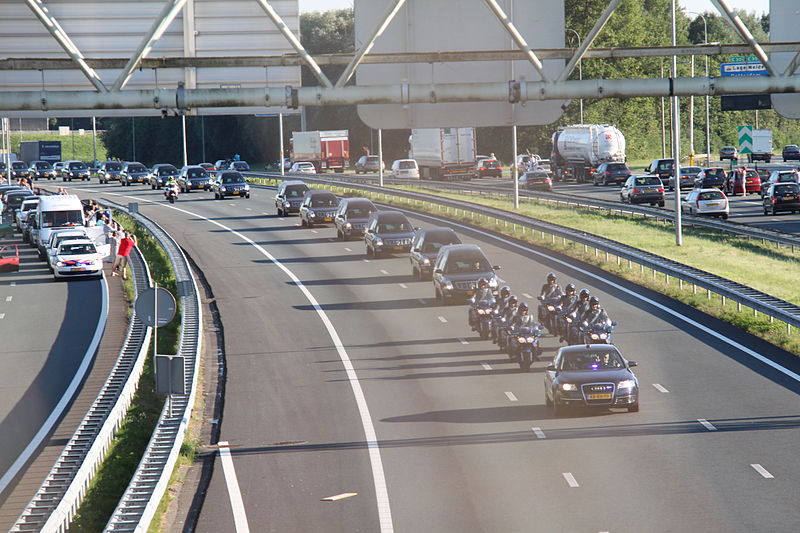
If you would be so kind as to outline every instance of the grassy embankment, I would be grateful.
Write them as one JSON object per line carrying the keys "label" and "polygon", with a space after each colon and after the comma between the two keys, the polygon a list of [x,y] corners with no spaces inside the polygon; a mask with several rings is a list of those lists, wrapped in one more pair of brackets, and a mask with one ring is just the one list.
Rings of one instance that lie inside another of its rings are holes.
{"label": "grassy embankment", "polygon": [[[87,162],[91,162],[94,158],[92,134],[92,130],[86,130],[83,135],[79,135],[77,131],[71,133],[70,135],[62,136],[57,132],[25,133],[21,134],[15,133],[11,133],[11,152],[15,153],[19,156],[19,147],[20,141],[61,141],[62,147],[62,160],[78,160]],[[96,143],[97,159],[102,162],[106,160],[107,152],[99,134],[98,134]]]}
{"label": "grassy embankment", "polygon": [[[560,207],[534,201],[523,201],[518,212],[527,216],[602,236],[732,280],[793,303],[800,303],[800,288],[795,280],[800,260],[800,250],[792,250],[708,229],[685,227],[682,247],[674,246],[674,226],[652,220],[595,210]],[[630,265],[612,255],[607,260],[605,254],[570,242],[564,243],[546,236],[469,211],[445,210],[396,197],[372,194],[354,189],[327,187],[340,195],[373,197],[383,203],[406,207],[478,225],[505,235],[565,254],[662,293],[733,324],[782,348],[800,355],[800,334],[795,328],[789,334],[785,324],[770,319],[728,300],[723,303],[721,297],[708,294],[687,283],[680,284],[677,279],[654,274],[650,269],[641,270],[638,265]],[[419,187],[395,187],[448,198],[468,201],[510,211],[514,210],[510,200],[502,196],[453,194]],[[255,182],[274,186],[275,181],[255,178]]]}
{"label": "grassy embankment", "polygon": [[[151,345],[138,389],[122,425],[115,438],[105,459],[91,485],[71,525],[71,531],[86,532],[101,531],[118,503],[139,463],[143,452],[152,434],[164,403],[164,398],[156,395],[154,390],[153,355]],[[137,235],[139,248],[147,261],[154,281],[172,293],[177,294],[175,275],[167,255],[155,239],[133,219],[116,211],[113,218]],[[180,307],[174,320],[158,330],[158,351],[162,354],[173,354],[177,351],[180,328]],[[128,303],[132,305],[134,294],[133,284],[130,278],[123,283]]]}

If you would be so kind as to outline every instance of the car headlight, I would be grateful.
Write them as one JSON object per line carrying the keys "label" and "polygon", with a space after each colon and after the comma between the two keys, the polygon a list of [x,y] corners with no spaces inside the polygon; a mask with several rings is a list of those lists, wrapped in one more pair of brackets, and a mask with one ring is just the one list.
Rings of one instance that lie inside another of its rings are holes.
{"label": "car headlight", "polygon": [[426,257],[427,258],[423,258],[422,263],[426,265],[429,265],[431,263],[430,259]]}
{"label": "car headlight", "polygon": [[498,280],[495,278],[493,278],[488,281],[488,286],[491,288],[497,288],[498,284]]}
{"label": "car headlight", "polygon": [[608,335],[607,333],[601,333],[600,335],[599,333],[599,338],[602,339],[606,339]]}
{"label": "car headlight", "polygon": [[292,207],[291,206],[290,202],[286,201],[283,204],[284,207],[288,208]]}
{"label": "car headlight", "polygon": [[527,341],[526,337],[518,337],[517,340],[520,343],[526,343]]}
{"label": "car headlight", "polygon": [[482,315],[486,314],[486,310],[484,309],[477,309],[477,313],[481,315]]}
{"label": "car headlight", "polygon": [[249,191],[250,189],[249,185],[246,184],[244,187],[245,192],[246,191]]}
{"label": "car headlight", "polygon": [[547,310],[551,312],[555,310],[555,307],[552,305],[547,305]]}
{"label": "car headlight", "polygon": [[227,192],[227,187],[223,186],[221,186],[220,189],[220,191],[225,192]]}
{"label": "car headlight", "polygon": [[352,228],[352,224],[350,222],[346,222],[348,223],[345,223],[344,227],[347,229],[351,229]]}
{"label": "car headlight", "polygon": [[563,391],[576,391],[578,390],[577,385],[569,383],[562,383],[559,388]]}
{"label": "car headlight", "polygon": [[534,337],[528,337],[527,340],[527,342],[532,343],[534,342]]}
{"label": "car headlight", "polygon": [[444,288],[449,291],[452,290],[453,290],[453,285],[451,281],[446,281],[444,285]]}
{"label": "car headlight", "polygon": [[617,386],[618,389],[633,389],[636,385],[635,381],[632,379],[627,379],[619,382]]}
{"label": "car headlight", "polygon": [[593,333],[589,335],[592,340],[597,340],[601,337],[597,334],[595,333]]}
{"label": "car headlight", "polygon": [[381,238],[376,238],[375,241],[375,245],[379,246],[383,246],[384,243],[383,242]]}
{"label": "car headlight", "polygon": [[308,210],[307,212],[308,216],[313,217],[317,216],[316,215],[316,213],[312,210]]}
{"label": "car headlight", "polygon": [[61,261],[57,261],[56,264],[56,266],[63,267],[65,266],[65,263]]}
{"label": "car headlight", "polygon": [[570,317],[565,317],[566,322],[568,323],[572,323],[573,321],[574,320]]}

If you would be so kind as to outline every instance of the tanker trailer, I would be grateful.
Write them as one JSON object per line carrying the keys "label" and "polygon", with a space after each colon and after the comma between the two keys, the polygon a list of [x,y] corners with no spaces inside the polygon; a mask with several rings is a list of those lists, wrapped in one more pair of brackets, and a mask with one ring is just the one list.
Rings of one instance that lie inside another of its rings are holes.
{"label": "tanker trailer", "polygon": [[552,145],[551,164],[556,181],[563,181],[574,179],[579,183],[590,181],[597,166],[606,162],[625,162],[625,137],[614,125],[584,124],[582,125],[572,125],[560,128],[552,136]]}

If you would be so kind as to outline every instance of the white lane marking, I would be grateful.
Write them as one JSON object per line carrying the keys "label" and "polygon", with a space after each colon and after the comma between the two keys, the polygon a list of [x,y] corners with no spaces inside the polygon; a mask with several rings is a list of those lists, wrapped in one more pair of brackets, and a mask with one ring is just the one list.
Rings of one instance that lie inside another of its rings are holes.
{"label": "white lane marking", "polygon": [[579,487],[579,485],[572,473],[566,472],[567,473],[562,473],[562,475],[568,484],[570,488],[575,488]]}
{"label": "white lane marking", "polygon": [[754,469],[762,476],[767,479],[774,479],[774,476],[768,471],[760,464],[750,464],[750,466]]}
{"label": "white lane marking", "polygon": [[[263,215],[267,215],[268,217],[269,213],[265,212],[262,212],[261,214]],[[281,218],[280,216],[280,220],[283,220],[282,216]]]}
{"label": "white lane marking", "polygon": [[531,299],[533,298],[530,294],[526,293],[522,293],[522,296],[526,298],[527,299]]}
{"label": "white lane marking", "polygon": [[653,386],[659,391],[663,393],[667,393],[669,392],[668,389],[657,383],[654,383]]}
{"label": "white lane marking", "polygon": [[249,533],[249,527],[241,493],[230,451],[227,441],[220,441],[218,444],[219,448],[220,460],[223,467],[224,475],[231,503],[235,526],[236,533]]}
{"label": "white lane marking", "polygon": [[470,342],[463,338],[459,338],[460,343],[464,345],[468,345],[469,343]]}
{"label": "white lane marking", "polygon": [[371,261],[368,259],[362,258],[362,261],[366,263],[368,263]]}
{"label": "white lane marking", "polygon": [[250,207],[246,208],[246,210],[251,211],[252,211],[252,208],[248,208]]}
{"label": "white lane marking", "polygon": [[344,250],[350,252],[352,252],[352,249],[348,248],[350,247],[345,247]]}
{"label": "white lane marking", "polygon": [[[332,340],[345,370],[355,398],[366,440],[371,466],[379,516],[380,532],[385,533],[390,533],[394,531],[388,493],[379,444],[366,399],[357,374],[346,350],[337,332],[328,316],[311,292],[292,271],[260,245],[240,232],[199,214],[170,205],[163,205],[153,202],[153,205],[169,208],[206,221],[233,234],[251,245],[285,273],[303,293],[314,308]],[[138,196],[129,198],[142,200]]]}
{"label": "white lane marking", "polygon": [[448,321],[445,317],[441,316],[438,316],[438,320],[443,323],[447,323]]}
{"label": "white lane marking", "polygon": [[7,296],[5,299],[6,302],[11,302],[13,298],[13,296]]}
{"label": "white lane marking", "polygon": [[301,227],[301,224],[300,223],[296,223],[295,226],[297,227]]}
{"label": "white lane marking", "polygon": [[311,232],[315,234],[318,234],[319,233],[318,230],[316,230],[312,229]]}
{"label": "white lane marking", "polygon": [[705,419],[697,419],[700,424],[704,426],[707,430],[712,431],[716,431],[717,429],[713,424],[709,422]]}
{"label": "white lane marking", "polygon": [[381,269],[380,272],[381,273],[388,276],[389,272],[383,269]]}
{"label": "white lane marking", "polygon": [[11,283],[10,281],[10,286],[16,286],[16,281],[12,281]]}
{"label": "white lane marking", "polygon": [[514,392],[506,391],[505,394],[507,397],[509,401],[514,402],[518,401],[517,397],[512,393]]}
{"label": "white lane marking", "polygon": [[[747,347],[726,337],[720,337],[717,331],[694,320],[658,302],[644,296],[631,289],[616,283],[595,273],[578,267],[571,263],[567,262],[501,237],[448,219],[447,223],[452,227],[458,227],[464,230],[482,235],[490,239],[507,245],[525,252],[562,265],[566,269],[590,277],[635,299],[646,303],[686,323],[744,353],[789,377],[800,383],[800,374],[792,371]],[[419,217],[437,221],[441,219],[428,215],[393,207],[393,209]],[[139,197],[129,197],[135,199]]]}
{"label": "white lane marking", "polygon": [[355,492],[351,492],[349,493],[343,493],[328,497],[322,498],[321,501],[336,501],[356,496],[359,494]]}
{"label": "white lane marking", "polygon": [[0,319],[4,319],[5,317],[5,313],[0,313]]}
{"label": "white lane marking", "polygon": [[407,289],[408,287],[407,285],[403,283],[399,283],[399,286],[404,289]]}
{"label": "white lane marking", "polygon": [[423,305],[426,305],[427,303],[428,302],[424,299],[418,299],[418,302]]}
{"label": "white lane marking", "polygon": [[[83,381],[93,359],[102,337],[109,313],[109,298],[107,281],[104,274],[101,284],[101,310],[96,329],[93,337],[84,356],[71,381],[59,401],[41,427],[22,452],[0,479],[0,493],[2,493],[50,433],[56,423],[61,417],[64,411],[71,402],[79,386]],[[6,315],[0,314],[0,319]]]}
{"label": "white lane marking", "polygon": [[540,427],[532,427],[532,432],[536,435],[538,439],[546,439],[546,436]]}
{"label": "white lane marking", "polygon": [[481,365],[484,370],[491,371],[492,369],[492,367],[487,363],[481,363]]}
{"label": "white lane marking", "polygon": [[236,206],[236,204],[234,203],[229,203],[230,206]]}

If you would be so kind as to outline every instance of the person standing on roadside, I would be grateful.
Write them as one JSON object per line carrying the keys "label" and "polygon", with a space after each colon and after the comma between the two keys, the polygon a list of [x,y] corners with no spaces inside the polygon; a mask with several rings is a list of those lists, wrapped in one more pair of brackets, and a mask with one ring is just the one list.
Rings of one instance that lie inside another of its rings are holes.
{"label": "person standing on roadside", "polygon": [[127,279],[127,268],[128,258],[133,247],[138,245],[137,237],[133,233],[126,231],[122,231],[122,238],[117,249],[116,259],[112,270],[112,276],[120,275],[121,274],[123,279]]}

